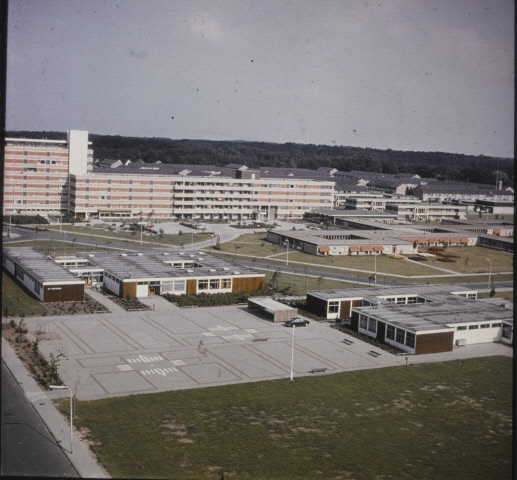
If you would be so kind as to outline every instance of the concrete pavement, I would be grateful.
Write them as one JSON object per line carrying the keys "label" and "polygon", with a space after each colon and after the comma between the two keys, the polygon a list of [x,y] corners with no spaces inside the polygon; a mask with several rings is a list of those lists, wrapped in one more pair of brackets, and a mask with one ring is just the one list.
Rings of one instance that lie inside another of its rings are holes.
{"label": "concrete pavement", "polygon": [[[63,450],[81,477],[86,478],[109,478],[108,474],[97,463],[89,449],[78,439],[74,430],[72,454],[70,450],[70,426],[59,412],[52,401],[53,398],[63,397],[62,391],[50,392],[43,391],[41,388],[27,371],[19,358],[6,340],[2,337],[2,357],[7,367],[13,375],[38,414],[56,441],[60,443]],[[68,397],[68,390],[63,396]]]}

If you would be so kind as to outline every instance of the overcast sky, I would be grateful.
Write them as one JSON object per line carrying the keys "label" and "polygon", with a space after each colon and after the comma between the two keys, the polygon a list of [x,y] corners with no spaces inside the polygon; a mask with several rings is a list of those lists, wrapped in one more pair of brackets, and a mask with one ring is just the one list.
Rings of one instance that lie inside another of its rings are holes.
{"label": "overcast sky", "polygon": [[7,111],[6,126],[8,130],[51,130],[84,129],[97,134],[221,140],[248,140],[308,143],[422,151],[440,151],[513,157],[514,123],[514,0],[319,0],[202,0],[10,0],[8,50]]}

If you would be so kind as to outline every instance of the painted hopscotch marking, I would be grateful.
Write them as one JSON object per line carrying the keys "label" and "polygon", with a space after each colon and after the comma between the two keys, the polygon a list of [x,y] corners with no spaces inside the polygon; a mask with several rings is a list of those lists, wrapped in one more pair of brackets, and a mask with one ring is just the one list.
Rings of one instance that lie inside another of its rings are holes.
{"label": "painted hopscotch marking", "polygon": [[215,334],[211,332],[202,332],[203,335],[207,337],[211,337],[215,336]]}
{"label": "painted hopscotch marking", "polygon": [[227,336],[223,336],[222,338],[226,340],[240,340],[242,341],[251,338],[253,338],[253,335],[249,334],[235,334],[237,335]]}
{"label": "painted hopscotch marking", "polygon": [[168,374],[166,373],[171,373],[178,372],[178,369],[174,368],[156,368],[158,369],[146,370],[142,370],[141,372],[144,376],[147,375],[151,375],[156,374],[160,375],[164,377]]}
{"label": "painted hopscotch marking", "polygon": [[256,333],[258,332],[254,329],[245,329],[246,332],[251,333]]}
{"label": "painted hopscotch marking", "polygon": [[186,363],[182,360],[173,360],[170,362],[177,366],[186,365]]}
{"label": "painted hopscotch marking", "polygon": [[117,365],[118,368],[122,371],[126,371],[133,370],[133,368],[129,365]]}
{"label": "painted hopscotch marking", "polygon": [[141,362],[148,363],[154,361],[162,361],[165,359],[160,356],[153,357],[149,357],[142,355],[138,356],[140,357],[129,359],[127,359],[127,362],[132,363]]}
{"label": "painted hopscotch marking", "polygon": [[207,329],[212,332],[217,331],[225,331],[234,330],[238,328],[234,326],[222,326],[218,325],[218,326],[211,328]]}

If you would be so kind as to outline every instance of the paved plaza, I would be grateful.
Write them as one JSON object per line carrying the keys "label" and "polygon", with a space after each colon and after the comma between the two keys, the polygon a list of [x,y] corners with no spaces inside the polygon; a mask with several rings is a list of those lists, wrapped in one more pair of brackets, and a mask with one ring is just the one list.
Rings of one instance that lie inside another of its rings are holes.
{"label": "paved plaza", "polygon": [[[119,311],[107,314],[45,317],[26,319],[30,339],[35,337],[36,332],[45,332],[41,335],[40,350],[45,356],[63,354],[59,361],[59,373],[65,384],[77,389],[77,397],[82,400],[96,399],[113,396],[167,391],[290,377],[293,330],[250,311],[244,306],[181,309],[160,298],[155,298],[155,311],[127,312]],[[294,376],[313,375],[312,369],[326,369],[325,374],[364,368],[372,368],[405,363],[404,359],[381,351],[380,357],[370,354],[372,347],[323,324],[311,322],[309,326],[296,328],[294,342]],[[343,342],[346,337],[352,342],[348,345]]]}
{"label": "paved plaza", "polygon": [[[159,297],[145,300],[156,310],[125,312],[98,293],[90,292],[111,307],[113,313],[32,318],[26,320],[29,338],[34,339],[37,332],[41,332],[40,350],[48,358],[50,354],[59,355],[59,373],[65,384],[73,388],[81,401],[115,396],[186,389],[245,382],[290,378],[293,330],[270,320],[244,306],[197,308],[179,308]],[[346,371],[401,365],[406,365],[406,357],[391,354],[334,329],[329,324],[312,321],[309,326],[294,329],[294,377],[327,374]],[[511,355],[511,349],[503,345],[484,344],[465,347],[444,354],[412,356],[407,360],[411,363],[450,360],[456,358],[497,354]],[[313,369],[324,370],[312,373]]]}

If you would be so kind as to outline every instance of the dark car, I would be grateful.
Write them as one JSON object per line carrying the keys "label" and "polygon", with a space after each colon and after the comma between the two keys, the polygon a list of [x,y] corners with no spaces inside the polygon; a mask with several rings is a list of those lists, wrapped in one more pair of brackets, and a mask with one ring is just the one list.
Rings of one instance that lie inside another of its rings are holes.
{"label": "dark car", "polygon": [[290,319],[285,322],[285,326],[290,327],[297,327],[306,326],[310,323],[309,320],[304,319],[300,318],[293,318],[291,319]]}

